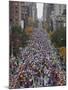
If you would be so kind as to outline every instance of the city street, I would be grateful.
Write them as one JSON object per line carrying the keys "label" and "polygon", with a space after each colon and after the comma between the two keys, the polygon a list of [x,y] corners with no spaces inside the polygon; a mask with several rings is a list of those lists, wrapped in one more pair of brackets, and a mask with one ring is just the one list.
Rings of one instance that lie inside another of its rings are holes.
{"label": "city street", "polygon": [[10,42],[9,46],[10,50],[9,59],[9,87],[10,89],[23,88],[31,88],[40,87],[57,86],[62,86],[66,85],[66,5],[64,4],[60,4],[42,3],[31,2],[17,1],[9,1],[9,32]]}
{"label": "city street", "polygon": [[[57,57],[57,53],[55,49],[51,44],[51,40],[50,42],[47,32],[43,30],[45,29],[42,28],[42,22],[40,21],[38,25],[38,28],[33,28],[33,31],[30,39],[28,45],[24,48],[20,48],[20,56],[18,58],[19,61],[17,66],[16,62],[15,64],[16,66],[14,67],[16,68],[11,71],[15,71],[9,75],[11,75],[11,78],[12,76],[14,80],[11,80],[10,84],[11,88],[19,88],[19,87],[21,88],[36,87],[50,86],[65,85],[65,71],[63,70],[62,69],[60,61],[58,55]],[[11,61],[10,65],[12,63]],[[14,62],[14,57],[13,60]]]}

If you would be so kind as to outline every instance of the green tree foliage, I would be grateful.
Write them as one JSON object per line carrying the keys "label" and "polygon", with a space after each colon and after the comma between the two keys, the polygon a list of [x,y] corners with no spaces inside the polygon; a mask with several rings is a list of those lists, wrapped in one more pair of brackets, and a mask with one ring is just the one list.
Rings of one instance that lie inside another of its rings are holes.
{"label": "green tree foliage", "polygon": [[10,37],[10,53],[11,55],[11,51],[13,47],[13,55],[16,56],[19,51],[19,47],[25,47],[27,45],[27,41],[29,37],[27,35],[25,32],[25,30],[22,30],[20,26],[14,26],[11,28]]}
{"label": "green tree foliage", "polygon": [[53,42],[55,46],[60,47],[64,46],[65,48],[66,46],[66,28],[62,27],[61,28],[55,31],[51,37],[51,41]]}

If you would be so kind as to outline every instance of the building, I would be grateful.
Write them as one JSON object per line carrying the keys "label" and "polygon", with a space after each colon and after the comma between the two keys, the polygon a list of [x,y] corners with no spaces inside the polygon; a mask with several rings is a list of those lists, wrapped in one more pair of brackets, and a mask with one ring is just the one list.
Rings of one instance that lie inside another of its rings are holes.
{"label": "building", "polygon": [[43,20],[48,20],[50,17],[51,13],[54,9],[54,4],[50,4],[44,3],[43,10]]}
{"label": "building", "polygon": [[52,12],[50,17],[53,23],[52,27],[53,25],[53,30],[56,30],[62,27],[64,27],[64,24],[66,24],[66,16],[67,15],[63,14],[64,10],[66,10],[66,5],[62,4],[54,4],[54,11]]}
{"label": "building", "polygon": [[58,4],[60,5],[55,5],[55,12],[56,20],[55,18],[56,26],[57,26],[56,29],[59,29],[61,27],[66,27],[66,14],[63,12],[66,11],[66,5],[62,4]]}
{"label": "building", "polygon": [[36,3],[32,2],[29,2],[29,24],[34,23],[32,22],[36,22],[37,18],[37,10]]}
{"label": "building", "polygon": [[[45,28],[49,30],[52,30],[53,29],[52,25],[52,21],[50,17],[51,15],[51,13],[54,9],[54,4],[50,4],[44,3],[43,10],[43,23]],[[46,25],[47,27],[48,28],[45,27]],[[45,23],[46,23],[46,24],[45,25]]]}
{"label": "building", "polygon": [[21,20],[20,13],[20,3],[16,1],[9,1],[9,21],[11,26],[16,25],[20,25],[20,18]]}
{"label": "building", "polygon": [[33,21],[37,20],[37,10],[36,3],[32,3],[32,15]]}
{"label": "building", "polygon": [[9,1],[9,20],[10,26],[14,26],[17,25],[21,26],[23,28],[24,27],[25,28],[28,24],[30,22],[28,18],[31,17],[34,22],[37,18],[37,12],[36,3],[29,2],[25,2],[13,1]]}
{"label": "building", "polygon": [[46,20],[47,15],[46,17],[47,14],[47,5],[49,4],[45,3],[44,2],[43,11],[43,20],[45,23]]}
{"label": "building", "polygon": [[63,15],[63,13],[66,9],[66,5],[62,4],[44,4],[44,9],[43,7],[44,11],[43,9],[44,13],[43,11],[43,17],[44,23],[46,21],[48,25],[48,27],[51,31],[56,30],[62,26],[64,26],[66,23],[66,15]]}
{"label": "building", "polygon": [[29,13],[29,8],[27,4],[26,3],[26,2],[13,1],[9,1],[9,20],[10,26],[17,26],[15,25],[23,26],[20,24],[24,24],[24,27],[27,25]]}

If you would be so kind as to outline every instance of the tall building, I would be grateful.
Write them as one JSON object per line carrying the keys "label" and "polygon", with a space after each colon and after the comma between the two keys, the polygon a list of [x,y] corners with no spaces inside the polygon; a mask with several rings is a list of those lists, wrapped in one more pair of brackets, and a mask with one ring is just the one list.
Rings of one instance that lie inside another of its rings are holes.
{"label": "tall building", "polygon": [[36,20],[37,20],[37,10],[36,3],[32,3],[32,15],[33,21]]}
{"label": "tall building", "polygon": [[20,25],[19,26],[23,23],[20,22],[24,22],[24,26],[27,25],[29,13],[29,9],[27,5],[26,6],[26,2],[12,1],[10,1],[9,4],[9,16],[10,20],[9,18],[10,26],[16,25]]}
{"label": "tall building", "polygon": [[45,3],[44,2],[43,11],[43,20],[45,23],[47,16],[46,17],[47,14],[47,5],[49,4]]}
{"label": "tall building", "polygon": [[54,4],[50,4],[44,3],[43,10],[43,20],[46,20],[50,18],[51,13],[54,9]]}
{"label": "tall building", "polygon": [[27,24],[28,26],[28,21],[29,23],[28,18],[31,17],[32,17],[32,19],[34,22],[37,18],[37,12],[36,3],[29,2],[25,2],[13,1],[9,1],[9,18],[10,26],[17,25],[21,26],[20,25],[22,26],[22,28],[24,23],[24,28],[25,28]]}
{"label": "tall building", "polygon": [[64,9],[66,9],[66,5],[62,4],[54,4],[54,11],[55,13],[53,14],[57,15],[55,16],[62,15]]}
{"label": "tall building", "polygon": [[63,15],[64,10],[66,10],[66,5],[62,4],[55,4],[54,6],[54,10],[52,14],[51,13],[51,18],[53,22],[53,29],[55,30],[61,28],[59,27],[64,27],[64,25],[66,22],[66,15]]}
{"label": "tall building", "polygon": [[61,24],[63,26],[65,22],[66,24],[66,20],[65,17],[67,16],[63,15],[64,10],[66,10],[66,5],[62,4],[44,4],[44,6],[43,10],[44,8],[43,12],[44,10],[43,15],[43,20],[44,22],[47,21],[48,27],[52,30],[56,30],[56,29],[61,27]]}
{"label": "tall building", "polygon": [[29,15],[32,19],[33,21],[37,20],[37,10],[36,3],[32,2],[29,2]]}
{"label": "tall building", "polygon": [[52,4],[44,3],[43,10],[43,16],[44,28],[45,26],[45,22],[47,26],[47,30],[48,29],[52,30],[53,29],[52,25],[52,21],[50,17],[52,12],[54,9],[54,4]]}
{"label": "tall building", "polygon": [[17,1],[9,1],[9,21],[11,26],[16,25],[20,25],[20,18],[21,20],[20,13],[20,3]]}

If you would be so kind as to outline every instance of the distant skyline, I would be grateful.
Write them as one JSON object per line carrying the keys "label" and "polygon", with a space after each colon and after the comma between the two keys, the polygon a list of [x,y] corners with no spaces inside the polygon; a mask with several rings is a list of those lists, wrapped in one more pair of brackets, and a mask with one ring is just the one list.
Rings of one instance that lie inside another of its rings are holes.
{"label": "distant skyline", "polygon": [[38,3],[36,4],[37,6],[37,16],[40,20],[42,18],[43,14],[43,3]]}

